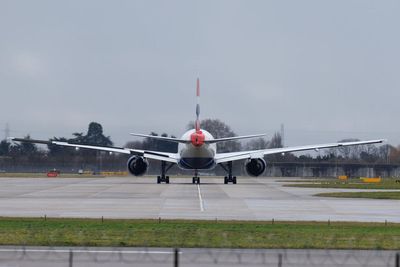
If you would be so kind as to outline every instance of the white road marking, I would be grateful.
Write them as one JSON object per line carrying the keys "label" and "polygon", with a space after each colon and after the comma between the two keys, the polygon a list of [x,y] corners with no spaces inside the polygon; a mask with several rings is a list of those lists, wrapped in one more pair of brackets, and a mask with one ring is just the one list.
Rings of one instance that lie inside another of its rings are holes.
{"label": "white road marking", "polygon": [[128,250],[86,250],[64,249],[23,249],[18,248],[14,249],[0,249],[0,253],[3,252],[27,252],[31,253],[31,252],[35,253],[36,252],[41,253],[46,252],[67,253],[71,252],[76,253],[108,253],[129,254],[173,254],[176,252],[172,251],[155,251],[141,250],[143,251],[135,250],[130,251]]}
{"label": "white road marking", "polygon": [[197,185],[198,191],[198,195],[200,204],[200,208],[201,212],[204,212],[204,205],[201,193],[200,185],[198,183]]}

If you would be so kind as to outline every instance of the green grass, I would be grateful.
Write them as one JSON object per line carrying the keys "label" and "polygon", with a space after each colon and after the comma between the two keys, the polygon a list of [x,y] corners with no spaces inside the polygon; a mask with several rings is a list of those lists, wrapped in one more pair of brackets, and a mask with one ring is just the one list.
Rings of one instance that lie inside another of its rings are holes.
{"label": "green grass", "polygon": [[316,194],[315,196],[327,197],[348,198],[360,198],[381,199],[393,199],[400,200],[400,191],[396,192],[344,192],[324,193]]}
{"label": "green grass", "polygon": [[205,221],[162,220],[160,224],[158,220],[114,220],[76,219],[66,219],[0,218],[0,245],[79,246],[135,246],[158,247],[212,247],[235,248],[321,248],[344,249],[400,249],[400,224],[357,223],[330,222],[278,222]]}
{"label": "green grass", "polygon": [[396,179],[388,178],[384,179],[379,183],[365,183],[359,179],[350,179],[346,181],[342,181],[335,179],[327,179],[303,180],[299,180],[291,181],[295,183],[286,184],[283,186],[294,187],[319,188],[337,188],[360,189],[400,189],[400,183],[396,182]]}

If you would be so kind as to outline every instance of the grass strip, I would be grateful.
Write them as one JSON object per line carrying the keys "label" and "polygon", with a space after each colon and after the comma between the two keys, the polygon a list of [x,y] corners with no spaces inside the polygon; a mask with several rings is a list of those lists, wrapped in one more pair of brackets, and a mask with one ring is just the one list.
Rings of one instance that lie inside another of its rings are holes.
{"label": "grass strip", "polygon": [[299,183],[297,180],[295,183],[287,184],[283,186],[290,187],[316,188],[338,188],[359,189],[400,189],[400,184],[397,180],[393,179],[385,179],[379,183],[365,183],[357,179],[351,179],[347,181],[329,180],[324,180],[304,181],[304,183]]}
{"label": "grass strip", "polygon": [[381,199],[391,199],[400,200],[400,191],[395,191],[397,192],[343,192],[323,193],[316,194],[313,196],[326,197],[349,198],[360,198]]}
{"label": "grass strip", "polygon": [[310,248],[321,249],[325,248],[336,249],[400,249],[400,224],[358,223],[336,222],[271,222],[215,221],[156,220],[110,220],[80,219],[26,218],[0,218],[0,245],[64,246],[118,246],[173,247],[204,247],[227,248]]}

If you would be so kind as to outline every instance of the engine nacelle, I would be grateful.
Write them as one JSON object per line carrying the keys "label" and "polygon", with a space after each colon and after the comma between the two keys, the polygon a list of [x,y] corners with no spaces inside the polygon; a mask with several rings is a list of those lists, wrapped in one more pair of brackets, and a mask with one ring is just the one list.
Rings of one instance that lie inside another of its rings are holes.
{"label": "engine nacelle", "polygon": [[261,158],[256,158],[258,159],[250,159],[245,163],[245,167],[247,174],[249,174],[251,176],[258,176],[262,174],[265,170],[266,168],[266,164],[265,160]]}
{"label": "engine nacelle", "polygon": [[144,174],[147,170],[148,166],[149,165],[147,160],[143,157],[137,156],[133,156],[128,160],[127,165],[128,169],[130,173],[136,176],[140,176]]}

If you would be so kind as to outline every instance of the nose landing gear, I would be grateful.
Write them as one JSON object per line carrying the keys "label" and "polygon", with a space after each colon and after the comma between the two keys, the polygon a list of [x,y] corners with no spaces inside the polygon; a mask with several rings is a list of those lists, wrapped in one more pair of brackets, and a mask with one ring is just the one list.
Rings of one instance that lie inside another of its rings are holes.
{"label": "nose landing gear", "polygon": [[200,177],[195,176],[195,177],[192,178],[192,183],[195,184],[200,184]]}
{"label": "nose landing gear", "polygon": [[192,183],[195,184],[200,184],[200,177],[198,176],[198,172],[199,171],[195,170],[194,177],[192,179]]}

